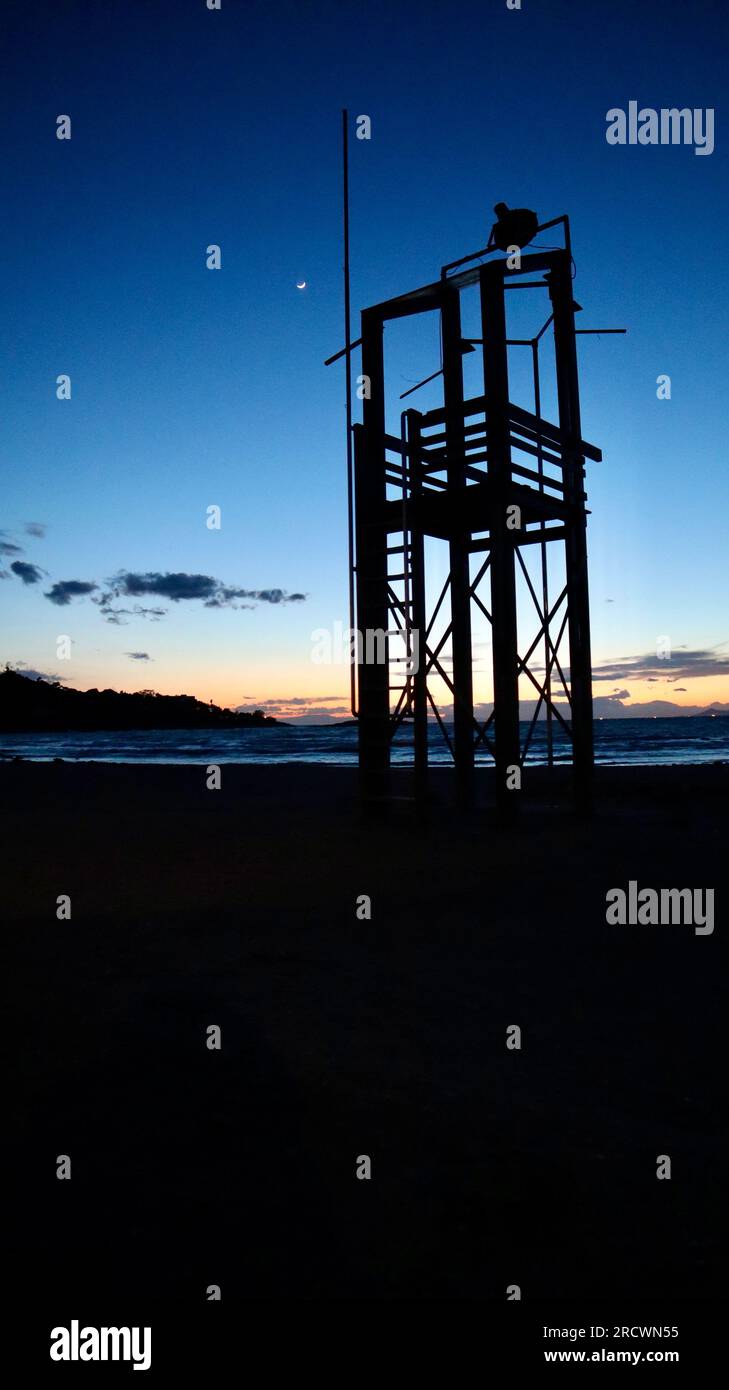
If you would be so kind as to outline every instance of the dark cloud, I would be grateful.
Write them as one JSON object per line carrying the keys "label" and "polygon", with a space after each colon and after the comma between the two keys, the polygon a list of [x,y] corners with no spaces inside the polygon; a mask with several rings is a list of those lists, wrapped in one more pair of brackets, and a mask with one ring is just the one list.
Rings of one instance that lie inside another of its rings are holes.
{"label": "dark cloud", "polygon": [[[290,593],[279,588],[251,590],[230,586],[209,575],[183,572],[143,572],[121,571],[106,581],[107,588],[100,592],[98,583],[73,580],[56,582],[44,596],[58,605],[67,605],[72,598],[90,595],[108,623],[124,626],[126,618],[140,617],[158,621],[166,615],[167,609],[136,604],[132,607],[115,606],[118,599],[155,595],[175,603],[185,600],[201,600],[206,608],[253,608],[257,602],[275,605],[306,601],[306,594]],[[13,554],[17,548],[11,547]]]}
{"label": "dark cloud", "polygon": [[52,585],[51,589],[45,592],[45,597],[58,606],[65,606],[69,604],[72,598],[86,596],[98,588],[97,583],[74,580],[67,581],[60,581]]}
{"label": "dark cloud", "polygon": [[187,599],[206,599],[214,597],[219,587],[218,581],[209,576],[182,572],[157,572],[139,573],[122,571],[108,582],[116,596],[141,596],[147,594],[154,594],[176,602]]}
{"label": "dark cloud", "polygon": [[350,707],[342,702],[341,693],[329,696],[314,696],[283,698],[257,699],[253,697],[245,697],[245,702],[235,707],[237,713],[251,713],[260,708],[274,716],[299,722],[318,723],[339,722],[343,718],[351,717]]}
{"label": "dark cloud", "polygon": [[639,656],[622,658],[596,666],[593,670],[593,682],[612,681],[645,680],[650,682],[683,680],[703,676],[729,675],[729,654],[720,650],[726,643],[712,649],[676,649],[670,658],[658,658],[654,652]]}
{"label": "dark cloud", "polygon": [[40,568],[33,564],[21,561],[16,561],[11,564],[10,568],[15,575],[21,579],[24,584],[29,585],[38,583],[44,577],[44,572]]}
{"label": "dark cloud", "polygon": [[329,704],[333,702],[342,700],[341,694],[329,696],[293,697],[289,699],[278,697],[276,703],[289,706],[304,706],[320,704]]}
{"label": "dark cloud", "polygon": [[204,607],[210,609],[220,609],[228,607],[236,609],[238,611],[242,611],[246,610],[251,611],[255,609],[255,604],[249,603],[235,603],[231,600],[216,597],[207,600],[204,604]]}
{"label": "dark cloud", "polygon": [[237,706],[236,713],[253,713],[257,709],[264,709],[266,713],[285,720],[290,720],[303,724],[324,724],[338,722],[343,718],[352,717],[349,705],[333,704],[322,706],[316,702],[310,704],[304,699],[297,699],[291,701],[273,700],[261,700]]}
{"label": "dark cloud", "polygon": [[251,590],[226,585],[210,575],[181,572],[149,572],[145,573],[122,571],[108,581],[113,598],[154,594],[176,603],[185,600],[201,599],[207,608],[250,606],[237,604],[238,599],[275,605],[306,600],[303,593],[290,594],[279,588]]}
{"label": "dark cloud", "polygon": [[42,680],[51,683],[62,683],[67,682],[70,678],[66,676],[55,673],[47,673],[25,665],[23,662],[17,662],[14,668],[18,673],[27,678],[35,680]]}
{"label": "dark cloud", "polygon": [[136,661],[149,661],[153,660],[148,653],[139,651],[131,651],[125,653],[126,656]]}
{"label": "dark cloud", "polygon": [[37,538],[44,538],[47,530],[47,524],[33,521],[25,521],[24,527],[27,534]]}
{"label": "dark cloud", "polygon": [[13,555],[20,555],[24,553],[23,548],[12,542],[0,540],[0,553],[8,556]]}
{"label": "dark cloud", "polygon": [[255,601],[276,605],[282,603],[305,601],[306,596],[301,593],[289,594],[279,588],[256,590],[250,590],[220,586],[216,597],[224,602],[219,606],[237,599],[251,599]]}
{"label": "dark cloud", "polygon": [[132,608],[112,607],[113,592],[104,592],[98,597],[92,597],[92,602],[98,605],[107,623],[115,625],[126,625],[126,619],[135,617],[148,618],[152,621],[158,621],[166,615],[168,609],[157,607],[147,607],[136,603]]}

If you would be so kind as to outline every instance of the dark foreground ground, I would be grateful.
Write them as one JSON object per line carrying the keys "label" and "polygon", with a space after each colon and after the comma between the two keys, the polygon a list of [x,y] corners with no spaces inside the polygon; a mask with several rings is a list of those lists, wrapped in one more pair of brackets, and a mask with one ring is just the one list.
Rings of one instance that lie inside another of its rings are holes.
{"label": "dark foreground ground", "polygon": [[[719,1297],[721,1274],[716,1239],[727,1174],[715,1140],[726,1079],[719,1033],[720,957],[726,933],[729,767],[603,771],[598,778],[599,809],[590,822],[552,805],[547,785],[518,828],[499,829],[488,810],[460,819],[448,806],[444,777],[429,821],[419,824],[403,800],[387,825],[362,819],[350,771],[309,767],[223,767],[221,791],[206,790],[205,769],[15,764],[0,769],[5,868],[3,953],[13,995],[4,1037],[19,1059],[21,1090],[9,1124],[17,1161],[4,1254],[14,1281],[28,1293],[200,1299],[216,1283],[225,1297],[505,1298],[507,1284],[520,1284],[524,1298],[597,1296],[705,1300]],[[642,887],[715,888],[715,934],[697,937],[690,926],[607,926],[604,894],[632,878]],[[357,921],[354,904],[362,893],[372,896],[372,921]],[[515,1023],[524,1032],[521,1052],[506,1050],[506,1028]],[[72,921],[56,920],[57,895],[71,895]],[[672,1181],[656,1181],[657,1155],[672,1159]],[[222,1027],[222,1051],[206,1049],[206,1028]],[[71,1182],[56,1180],[56,1158],[71,1156]],[[356,1179],[357,1157],[371,1156],[372,1180]]]}

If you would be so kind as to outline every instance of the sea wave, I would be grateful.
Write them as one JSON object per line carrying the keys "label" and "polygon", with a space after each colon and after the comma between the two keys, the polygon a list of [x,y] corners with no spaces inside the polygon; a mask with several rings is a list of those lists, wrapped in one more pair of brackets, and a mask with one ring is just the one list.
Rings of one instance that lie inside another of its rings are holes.
{"label": "sea wave", "polygon": [[[21,758],[37,761],[61,760],[165,764],[208,763],[275,764],[304,762],[346,766],[357,763],[357,726],[350,723],[339,725],[290,725],[214,730],[173,730],[115,731],[0,735],[0,759]],[[675,718],[598,720],[595,725],[595,755],[597,764],[627,765],[640,764],[711,763],[729,761],[729,718],[679,717]],[[406,725],[399,730],[391,749],[395,766],[412,761],[412,730]],[[538,764],[547,762],[547,724],[539,723],[534,730],[526,762]],[[434,764],[448,764],[451,760],[449,749],[436,725],[429,729],[429,757]],[[570,762],[571,745],[560,725],[553,727],[553,755],[555,762]],[[493,760],[485,747],[477,756],[477,762],[487,765]],[[522,743],[530,726],[522,723]]]}

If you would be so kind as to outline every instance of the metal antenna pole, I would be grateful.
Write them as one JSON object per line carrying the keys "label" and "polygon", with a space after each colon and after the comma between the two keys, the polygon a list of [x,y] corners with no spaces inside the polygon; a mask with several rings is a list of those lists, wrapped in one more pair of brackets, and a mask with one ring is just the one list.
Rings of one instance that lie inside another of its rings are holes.
{"label": "metal antenna pole", "polygon": [[353,717],[357,716],[356,661],[358,652],[354,637],[355,625],[354,540],[353,467],[351,363],[351,313],[350,290],[349,220],[348,110],[342,109],[343,186],[344,306],[346,357],[346,443],[347,477],[348,541],[348,573],[350,648],[350,707]]}

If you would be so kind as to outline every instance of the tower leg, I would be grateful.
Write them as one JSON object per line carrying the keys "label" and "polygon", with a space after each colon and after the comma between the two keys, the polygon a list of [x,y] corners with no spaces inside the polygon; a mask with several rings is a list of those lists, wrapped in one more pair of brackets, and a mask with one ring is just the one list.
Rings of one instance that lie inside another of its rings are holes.
{"label": "tower leg", "polygon": [[410,474],[410,553],[404,558],[410,567],[412,586],[411,590],[413,646],[416,663],[413,676],[414,753],[415,793],[418,800],[424,800],[427,794],[428,754],[428,718],[425,638],[426,630],[426,608],[424,538],[419,512],[419,501],[422,491],[421,481],[420,436],[419,412],[408,411],[409,470]]}
{"label": "tower leg", "polygon": [[581,428],[570,256],[566,251],[561,254],[551,275],[550,290],[554,315],[555,351],[560,429],[563,433],[565,500],[572,510],[567,524],[566,565],[574,775],[576,800],[583,810],[591,806],[594,765],[592,683],[584,473],[584,459],[580,454]]}
{"label": "tower leg", "polygon": [[[464,514],[463,523],[454,521],[450,539],[450,580],[454,740],[457,794],[460,805],[469,806],[473,799],[474,747],[470,571],[470,531]],[[458,516],[466,487],[461,324],[459,291],[454,289],[444,291],[442,312],[443,362],[447,471],[448,486],[454,509],[454,518]]]}
{"label": "tower leg", "polygon": [[490,532],[491,559],[490,568],[493,666],[495,755],[498,800],[503,810],[512,811],[518,806],[519,790],[514,773],[520,765],[519,697],[517,657],[518,645],[514,543],[507,522],[511,479],[508,370],[503,275],[499,263],[484,267],[480,278],[486,408],[486,431],[489,475],[492,491],[492,522]]}

